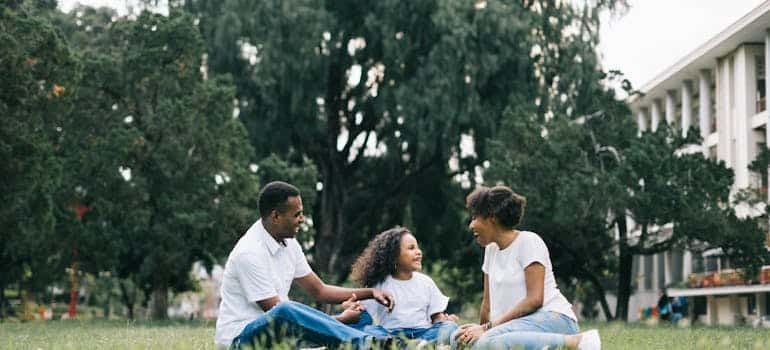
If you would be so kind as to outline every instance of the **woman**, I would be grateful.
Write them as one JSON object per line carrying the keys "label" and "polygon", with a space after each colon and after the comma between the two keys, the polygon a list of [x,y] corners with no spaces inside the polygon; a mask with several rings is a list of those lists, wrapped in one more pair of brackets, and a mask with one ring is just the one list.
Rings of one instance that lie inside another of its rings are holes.
{"label": "woman", "polygon": [[466,206],[472,217],[469,227],[476,238],[477,243],[485,248],[484,262],[482,268],[484,272],[484,291],[480,314],[480,324],[464,324],[452,337],[453,346],[471,345],[475,348],[501,348],[522,347],[526,349],[535,349],[564,347],[582,349],[600,349],[601,345],[598,332],[594,330],[578,334],[577,319],[570,304],[557,288],[547,247],[536,233],[514,229],[522,219],[527,200],[504,185],[490,188],[480,187],[466,197]]}

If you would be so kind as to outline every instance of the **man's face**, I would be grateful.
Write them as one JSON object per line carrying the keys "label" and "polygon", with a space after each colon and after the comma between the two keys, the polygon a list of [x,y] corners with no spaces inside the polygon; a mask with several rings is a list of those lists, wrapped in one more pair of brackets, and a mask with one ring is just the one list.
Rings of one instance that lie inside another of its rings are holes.
{"label": "man's face", "polygon": [[274,233],[277,239],[283,239],[294,238],[299,229],[301,224],[305,222],[302,201],[300,196],[294,196],[287,199],[286,203],[282,207],[283,211],[277,209],[273,211],[273,221],[278,232]]}

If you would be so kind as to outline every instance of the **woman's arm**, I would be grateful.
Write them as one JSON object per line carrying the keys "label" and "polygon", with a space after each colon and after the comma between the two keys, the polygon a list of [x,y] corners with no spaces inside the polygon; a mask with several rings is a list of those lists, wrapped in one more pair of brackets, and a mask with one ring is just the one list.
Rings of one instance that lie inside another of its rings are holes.
{"label": "woman's arm", "polygon": [[545,268],[540,262],[535,262],[524,268],[525,277],[525,281],[527,293],[525,298],[517,304],[510,310],[496,320],[491,320],[487,328],[491,328],[514,319],[520,318],[536,311],[542,307],[544,296],[544,288]]}
{"label": "woman's arm", "polygon": [[490,310],[489,301],[489,289],[488,274],[484,273],[483,276],[483,297],[480,309],[480,324],[484,324],[489,322],[489,314]]}

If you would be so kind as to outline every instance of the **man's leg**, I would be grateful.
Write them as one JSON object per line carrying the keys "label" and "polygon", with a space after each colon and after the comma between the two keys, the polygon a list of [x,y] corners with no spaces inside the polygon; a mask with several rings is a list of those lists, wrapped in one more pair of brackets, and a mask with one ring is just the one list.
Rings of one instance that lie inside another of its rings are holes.
{"label": "man's leg", "polygon": [[268,346],[274,341],[279,340],[282,336],[291,337],[299,337],[303,339],[320,345],[333,346],[348,342],[358,349],[367,347],[372,340],[372,336],[343,324],[327,314],[303,304],[290,301],[283,301],[259,318],[247,325],[242,332],[233,342],[233,347],[238,348],[242,345],[257,342]]}

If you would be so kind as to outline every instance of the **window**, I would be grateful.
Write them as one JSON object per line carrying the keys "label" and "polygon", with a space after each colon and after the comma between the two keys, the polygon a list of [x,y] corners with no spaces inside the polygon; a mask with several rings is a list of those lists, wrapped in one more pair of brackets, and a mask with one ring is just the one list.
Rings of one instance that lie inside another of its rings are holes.
{"label": "window", "polygon": [[766,75],[765,70],[764,56],[755,56],[756,76],[756,114],[760,113],[766,110],[766,83],[765,79]]}

